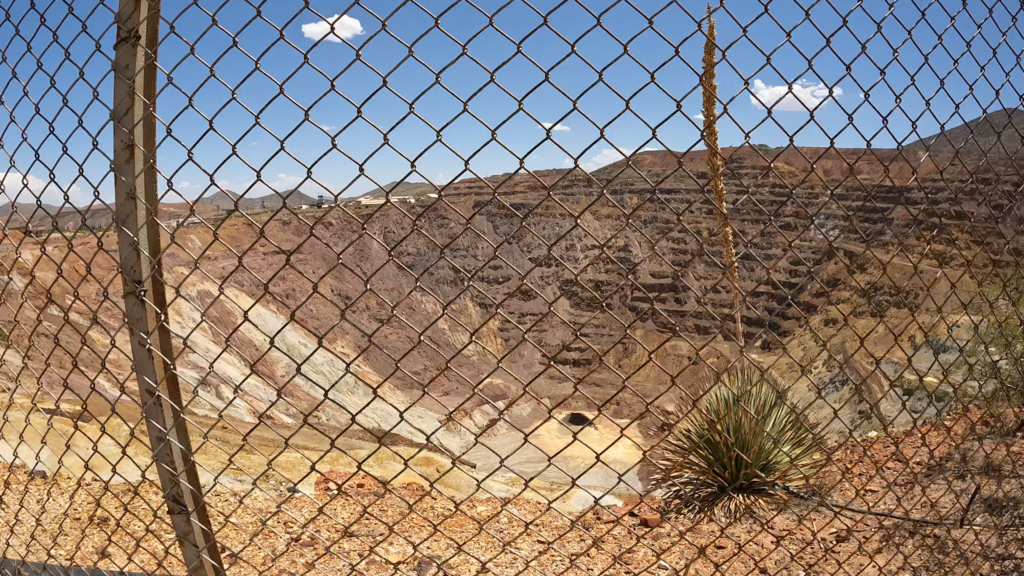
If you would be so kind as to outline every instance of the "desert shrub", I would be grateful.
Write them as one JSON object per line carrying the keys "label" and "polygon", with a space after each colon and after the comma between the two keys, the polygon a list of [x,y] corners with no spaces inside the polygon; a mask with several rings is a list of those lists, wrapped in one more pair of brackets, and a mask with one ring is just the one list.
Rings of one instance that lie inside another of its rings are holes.
{"label": "desert shrub", "polygon": [[986,307],[976,320],[974,336],[959,349],[961,353],[950,369],[963,383],[955,388],[963,402],[981,404],[1003,424],[1018,430],[1024,426],[1024,422],[1018,414],[1024,406],[1024,300],[1024,273],[1019,270],[995,270],[988,277],[988,281],[984,287]]}
{"label": "desert shrub", "polygon": [[729,370],[696,407],[684,415],[669,414],[669,419],[676,422],[651,456],[656,468],[652,475],[652,484],[663,496],[667,516],[690,516],[708,514],[723,519],[733,518],[747,510],[760,511],[765,510],[770,501],[803,491],[822,469],[822,450],[813,428],[790,403],[776,380],[750,364]]}
{"label": "desert shrub", "polygon": [[999,321],[993,319],[986,322],[980,326],[975,337],[963,346],[961,355],[954,364],[954,369],[959,369],[965,379],[975,381],[979,384],[976,390],[967,388],[965,400],[972,401],[982,400],[991,407],[1010,405],[1014,407],[1024,407],[1024,327],[1018,319]]}
{"label": "desert shrub", "polygon": [[951,342],[931,336],[925,338],[924,343],[934,354],[944,354],[959,351],[960,348],[956,342]]}

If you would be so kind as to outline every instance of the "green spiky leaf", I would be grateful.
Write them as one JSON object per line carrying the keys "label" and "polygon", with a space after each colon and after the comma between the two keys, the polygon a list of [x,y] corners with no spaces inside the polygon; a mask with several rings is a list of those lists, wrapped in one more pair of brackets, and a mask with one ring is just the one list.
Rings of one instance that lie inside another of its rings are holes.
{"label": "green spiky leaf", "polygon": [[652,476],[653,485],[663,494],[667,514],[673,516],[709,513],[720,518],[732,518],[748,509],[764,509],[768,501],[805,488],[822,469],[822,451],[816,435],[810,426],[790,404],[775,379],[750,365],[731,369],[693,410],[684,415],[676,414],[674,420],[678,420],[652,455],[656,470]]}

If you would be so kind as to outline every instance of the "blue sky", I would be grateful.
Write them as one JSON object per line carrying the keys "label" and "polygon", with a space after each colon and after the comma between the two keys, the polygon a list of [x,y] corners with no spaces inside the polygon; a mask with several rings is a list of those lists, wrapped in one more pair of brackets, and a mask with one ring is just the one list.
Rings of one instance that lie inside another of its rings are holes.
{"label": "blue sky", "polygon": [[[446,182],[475,174],[490,175],[526,168],[597,167],[643,148],[699,149],[701,26],[705,3],[659,0],[533,1],[377,0],[362,2],[237,1],[163,1],[159,165],[170,202],[191,199],[225,188],[255,196],[300,186],[306,193],[350,196],[394,180]],[[727,59],[718,66],[720,94],[728,114],[720,123],[722,144],[783,144],[892,147],[993,110],[1021,105],[1024,75],[1018,60],[1024,41],[1004,3],[899,1],[730,2],[716,11],[719,40]],[[1,201],[30,201],[33,193],[54,204],[112,200],[110,103],[113,1],[54,0],[35,3],[5,0],[0,13],[0,79]]]}

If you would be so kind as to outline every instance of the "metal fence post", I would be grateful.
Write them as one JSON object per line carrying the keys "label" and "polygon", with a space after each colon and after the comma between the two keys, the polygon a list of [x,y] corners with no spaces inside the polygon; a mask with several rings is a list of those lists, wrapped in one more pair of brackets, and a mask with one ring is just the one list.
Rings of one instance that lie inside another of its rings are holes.
{"label": "metal fence post", "polygon": [[166,296],[160,267],[161,241],[156,217],[159,199],[156,166],[156,121],[155,110],[160,3],[154,0],[121,0],[116,16],[117,26],[114,66],[114,162],[117,228],[126,317],[130,331],[134,364],[150,441],[164,496],[188,572],[192,575],[214,576],[223,574],[223,567],[206,508],[185,420],[178,378],[170,362],[173,354],[170,330],[166,321]]}

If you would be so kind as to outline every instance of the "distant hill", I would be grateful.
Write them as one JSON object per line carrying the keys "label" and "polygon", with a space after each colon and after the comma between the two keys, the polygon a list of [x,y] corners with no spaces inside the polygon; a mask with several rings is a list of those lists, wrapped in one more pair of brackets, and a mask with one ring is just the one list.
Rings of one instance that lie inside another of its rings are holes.
{"label": "distant hill", "polygon": [[[689,187],[707,179],[707,155],[705,150],[682,152],[666,150],[636,152],[631,158],[620,160],[593,171],[590,175],[600,181],[620,185],[649,186],[648,182],[670,187],[675,186]],[[743,172],[747,178],[791,178],[798,179],[806,175],[807,170],[797,171],[791,163],[802,160],[799,152],[782,148],[774,149],[757,145],[746,145],[739,147],[723,147],[720,151],[725,160],[726,179],[735,178],[738,172]],[[842,153],[838,148],[819,158],[819,165]]]}
{"label": "distant hill", "polygon": [[235,200],[239,198],[240,195],[234,192],[226,190],[223,190],[207,196],[205,196],[196,201],[197,204],[218,206],[226,209],[234,207]]}
{"label": "distant hill", "polygon": [[64,230],[81,228],[84,221],[87,226],[94,228],[103,228],[109,226],[113,220],[113,212],[111,208],[101,204],[95,205],[89,208],[84,207],[56,206],[45,204],[38,206],[34,203],[17,203],[17,216],[12,203],[0,204],[0,220],[8,229],[21,229],[26,227],[26,221],[30,220],[33,229],[45,230],[54,228]]}
{"label": "distant hill", "polygon": [[223,190],[199,199],[196,204],[214,206],[224,210],[234,210],[237,201],[240,210],[255,210],[261,208],[272,209],[281,207],[286,201],[289,206],[310,205],[317,203],[315,198],[295,189],[257,197],[247,196],[242,196],[232,191]]}
{"label": "distant hill", "polygon": [[595,178],[602,179],[615,177],[625,170],[631,165],[636,169],[644,173],[662,173],[666,174],[679,171],[680,164],[691,170],[706,169],[706,157],[703,151],[689,154],[667,150],[639,151],[627,159],[619,160],[591,172]]}
{"label": "distant hill", "polygon": [[39,214],[48,213],[52,215],[60,211],[59,207],[43,203],[41,207],[34,203],[25,202],[16,204],[10,203],[6,203],[0,206],[0,218],[6,218],[13,214],[16,205],[17,211],[22,217],[27,218],[34,213]]}
{"label": "distant hill", "polygon": [[260,197],[253,198],[247,197],[240,202],[240,206],[246,209],[263,206],[267,208],[276,208],[286,203],[290,206],[308,205],[312,205],[316,203],[317,199],[296,189],[277,193],[273,193]]}
{"label": "distant hill", "polygon": [[[9,229],[24,229],[29,222],[32,228],[38,230],[74,230],[84,226],[92,228],[104,228],[112,224],[114,215],[113,207],[97,203],[90,207],[58,206],[47,204],[39,205],[25,202],[15,205],[10,203],[0,204],[0,224]],[[203,217],[210,217],[224,211],[234,210],[236,202],[241,210],[278,209],[287,201],[288,206],[313,205],[318,200],[298,190],[290,190],[279,194],[273,193],[254,198],[244,197],[231,191],[220,191],[195,201],[196,208],[192,209],[189,202],[161,203],[160,216],[165,219],[184,216],[193,210]]]}
{"label": "distant hill", "polygon": [[905,147],[911,150],[928,150],[933,153],[949,153],[972,154],[1013,155],[1024,154],[1022,135],[1024,131],[1024,110],[1013,108],[1007,108],[980,116],[966,123],[914,142]]}
{"label": "distant hill", "polygon": [[424,182],[403,182],[392,182],[372,190],[358,197],[359,199],[384,197],[389,192],[394,195],[411,196],[418,196],[437,193],[436,188],[432,184]]}

